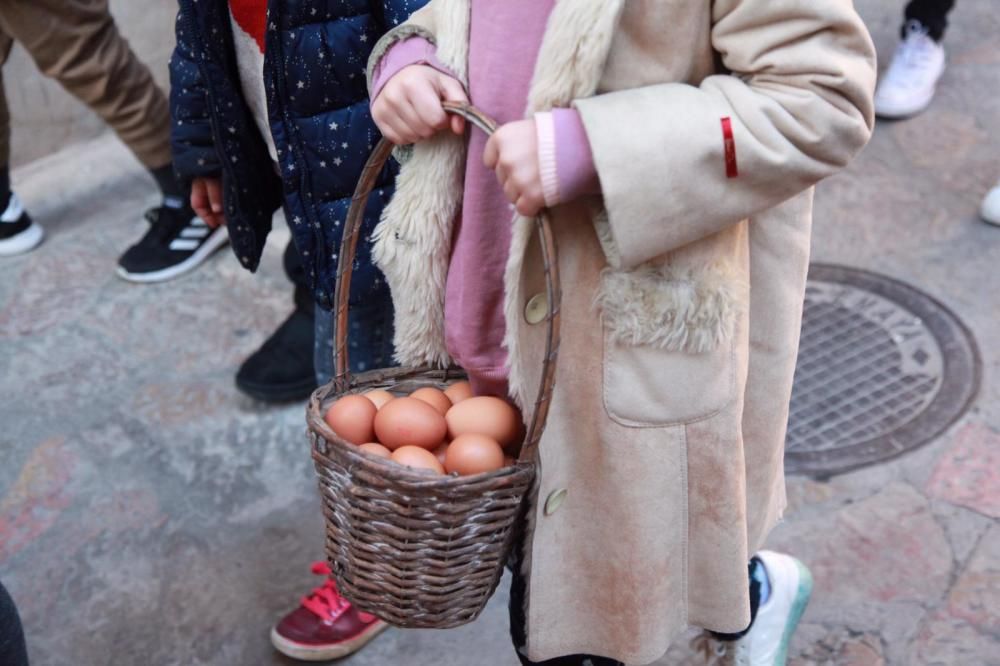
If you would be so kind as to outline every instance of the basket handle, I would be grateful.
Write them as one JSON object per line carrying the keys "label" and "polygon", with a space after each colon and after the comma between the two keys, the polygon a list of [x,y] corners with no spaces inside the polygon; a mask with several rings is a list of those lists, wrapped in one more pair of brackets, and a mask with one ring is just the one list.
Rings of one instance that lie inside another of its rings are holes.
{"label": "basket handle", "polygon": [[[380,173],[395,146],[383,137],[375,148],[365,165],[353,196],[345,224],[339,257],[335,293],[334,385],[339,393],[348,390],[351,382],[348,358],[348,318],[350,287],[358,240],[367,202]],[[561,291],[558,268],[556,244],[548,211],[542,211],[536,219],[541,245],[548,301],[546,345],[540,385],[533,415],[520,457],[525,460],[540,440],[547,418],[555,383],[555,374],[560,338],[560,311]],[[462,117],[490,136],[497,130],[497,122],[471,105],[443,101],[445,111]]]}

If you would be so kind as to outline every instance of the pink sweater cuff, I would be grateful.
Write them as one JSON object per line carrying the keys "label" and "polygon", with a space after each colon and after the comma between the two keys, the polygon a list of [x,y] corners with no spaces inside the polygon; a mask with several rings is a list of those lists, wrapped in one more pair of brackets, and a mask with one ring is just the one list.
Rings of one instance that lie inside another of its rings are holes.
{"label": "pink sweater cuff", "polygon": [[436,46],[423,37],[415,36],[398,42],[389,48],[378,64],[372,80],[372,88],[369,96],[371,101],[375,100],[388,81],[401,70],[411,65],[426,65],[453,77],[455,75],[436,58]]}
{"label": "pink sweater cuff", "polygon": [[567,202],[588,194],[599,194],[601,190],[588,137],[580,116],[576,110],[558,108],[549,113],[539,113],[535,115],[538,141],[539,165],[546,205],[548,207]]}

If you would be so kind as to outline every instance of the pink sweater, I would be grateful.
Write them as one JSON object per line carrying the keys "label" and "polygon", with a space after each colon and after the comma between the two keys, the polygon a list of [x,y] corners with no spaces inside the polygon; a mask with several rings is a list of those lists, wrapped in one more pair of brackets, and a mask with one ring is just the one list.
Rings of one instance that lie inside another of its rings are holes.
{"label": "pink sweater", "polygon": [[[479,131],[470,134],[461,219],[457,221],[446,288],[445,313],[446,344],[453,359],[468,372],[476,394],[507,396],[506,352],[501,348],[505,330],[503,276],[509,250],[513,210],[497,181],[494,171],[484,168],[482,158],[487,138]],[[473,1],[471,13],[469,69],[469,92],[470,102],[502,124],[523,119],[534,69],[547,20],[556,0],[505,0],[501,2]],[[600,190],[588,141],[577,112],[559,108],[551,115],[537,115],[540,165],[549,206]],[[373,101],[391,76],[410,64],[427,64],[448,73],[434,56],[434,46],[420,38],[412,38],[396,44],[383,58],[372,85]]]}

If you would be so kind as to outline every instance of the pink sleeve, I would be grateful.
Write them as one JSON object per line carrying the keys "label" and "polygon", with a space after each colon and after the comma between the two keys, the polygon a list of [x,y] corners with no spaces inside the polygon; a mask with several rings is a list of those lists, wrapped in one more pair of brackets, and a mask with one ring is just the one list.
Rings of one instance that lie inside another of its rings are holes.
{"label": "pink sleeve", "polygon": [[372,86],[369,97],[371,101],[375,100],[387,82],[396,74],[405,67],[418,64],[430,66],[450,76],[455,75],[436,58],[436,46],[423,37],[415,36],[398,42],[389,48],[379,63],[372,78]]}
{"label": "pink sleeve", "polygon": [[549,113],[540,113],[535,115],[538,138],[539,165],[546,205],[551,207],[560,203],[571,201],[583,195],[600,193],[601,189],[594,162],[588,137],[579,114],[576,110],[558,108]]}

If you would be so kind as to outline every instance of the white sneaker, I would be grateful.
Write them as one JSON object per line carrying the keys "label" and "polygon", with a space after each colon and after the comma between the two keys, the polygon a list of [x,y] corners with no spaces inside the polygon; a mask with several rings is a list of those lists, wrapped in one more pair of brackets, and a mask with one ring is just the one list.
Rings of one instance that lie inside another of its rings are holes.
{"label": "white sneaker", "polygon": [[9,202],[7,207],[0,216],[0,256],[11,256],[27,252],[35,248],[42,242],[44,235],[42,227],[32,221],[15,193],[11,193]]}
{"label": "white sneaker", "polygon": [[812,576],[804,564],[790,556],[769,551],[761,551],[756,555],[762,561],[770,583],[770,593],[765,603],[760,606],[750,631],[737,641],[711,641],[714,647],[706,650],[719,666],[785,666],[789,643],[807,605],[812,592]]}
{"label": "white sneaker", "polygon": [[908,117],[925,110],[934,97],[937,83],[945,69],[945,53],[943,47],[929,36],[927,28],[917,21],[909,20],[904,27],[904,37],[898,45],[891,62],[877,88],[874,99],[876,115],[891,119]]}
{"label": "white sneaker", "polygon": [[983,220],[991,224],[1000,226],[1000,181],[996,186],[987,194],[982,203],[980,213]]}

